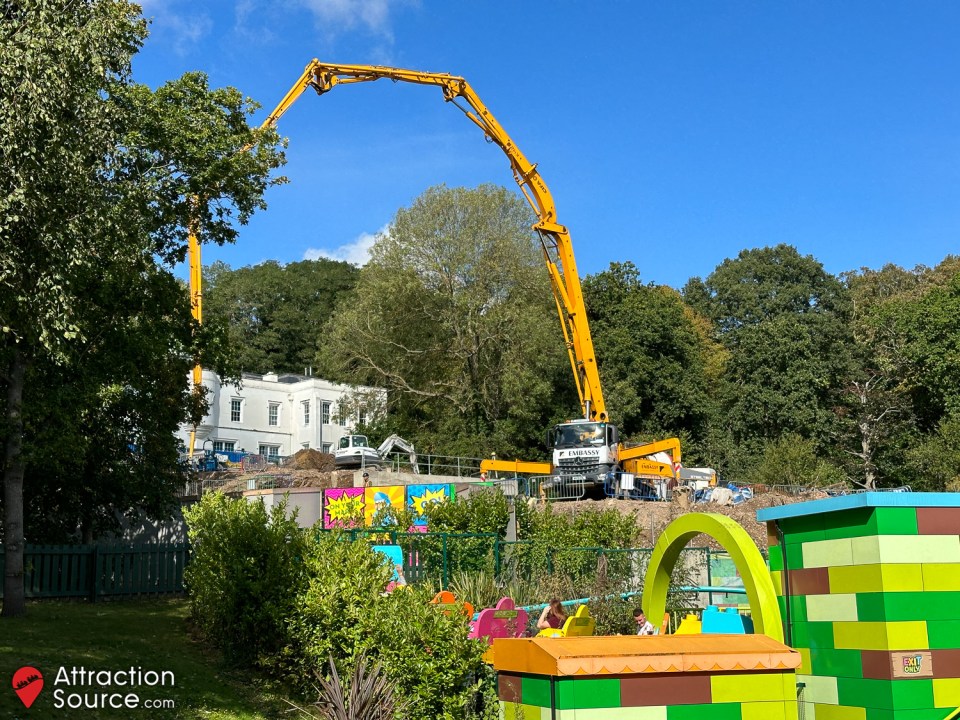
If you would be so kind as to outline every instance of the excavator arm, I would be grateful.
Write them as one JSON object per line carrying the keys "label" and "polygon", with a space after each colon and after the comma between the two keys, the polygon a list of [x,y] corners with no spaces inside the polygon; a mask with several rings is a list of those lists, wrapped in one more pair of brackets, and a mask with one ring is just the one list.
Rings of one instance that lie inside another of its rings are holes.
{"label": "excavator arm", "polygon": [[378,447],[376,451],[379,456],[385,460],[388,460],[388,454],[394,447],[398,447],[409,455],[411,465],[415,474],[420,472],[417,460],[417,455],[413,444],[397,435],[392,434]]}

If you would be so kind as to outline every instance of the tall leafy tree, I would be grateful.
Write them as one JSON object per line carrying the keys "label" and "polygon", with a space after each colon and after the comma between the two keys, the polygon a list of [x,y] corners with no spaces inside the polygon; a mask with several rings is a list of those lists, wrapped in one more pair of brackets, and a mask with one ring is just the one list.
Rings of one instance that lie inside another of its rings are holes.
{"label": "tall leafy tree", "polygon": [[712,321],[717,336],[729,353],[720,409],[730,440],[725,444],[732,454],[726,466],[735,472],[743,472],[759,461],[766,443],[790,432],[815,441],[819,452],[833,452],[831,439],[835,434],[834,398],[850,362],[849,300],[843,284],[811,256],[801,256],[792,246],[782,245],[742,251],[736,258],[723,261],[705,280],[693,278],[684,286],[684,297],[691,306]]}
{"label": "tall leafy tree", "polygon": [[314,363],[320,330],[331,317],[339,302],[351,292],[356,283],[359,269],[348,263],[323,259],[314,261],[309,260],[282,265],[274,260],[234,270],[220,261],[205,269],[204,321],[221,322],[229,328],[229,336],[237,349],[241,368],[252,372],[300,372]]}
{"label": "tall leafy tree", "polygon": [[639,270],[631,262],[611,264],[608,270],[587,277],[583,283],[592,334],[595,341],[605,397],[611,415],[626,436],[646,440],[667,435],[702,436],[710,414],[709,385],[718,378],[722,366],[710,361],[723,349],[703,332],[703,326],[686,306],[678,293],[670,288],[642,284]]}
{"label": "tall leafy tree", "polygon": [[928,282],[926,268],[907,270],[894,265],[888,265],[877,271],[865,268],[844,274],[843,280],[849,291],[852,308],[850,316],[852,346],[849,373],[839,393],[837,405],[839,446],[847,458],[840,458],[851,481],[867,489],[873,489],[883,482],[905,482],[905,450],[912,445],[917,434],[916,418],[908,384],[904,382],[908,362],[902,351],[904,343],[897,318],[900,303],[921,297]]}
{"label": "tall leafy tree", "polygon": [[397,429],[417,439],[418,447],[451,454],[479,454],[495,450],[503,456],[524,453],[542,445],[543,431],[557,411],[556,387],[571,387],[566,413],[575,405],[562,336],[540,250],[530,230],[531,212],[521,199],[501,187],[486,185],[474,189],[435,187],[427,190],[408,208],[401,209],[371,250],[371,262],[361,270],[354,299],[337,313],[324,334],[320,360],[324,372],[339,379],[387,387]]}
{"label": "tall leafy tree", "polygon": [[[111,478],[100,487],[108,493],[139,476],[146,457],[161,463],[172,454],[174,421],[200,409],[171,374],[180,374],[190,355],[202,356],[205,337],[191,331],[186,294],[170,279],[170,267],[185,258],[188,229],[192,224],[203,241],[228,242],[262,202],[270,171],[282,161],[274,131],[252,131],[246,121],[255,106],[234,90],[209,90],[204,76],[191,73],[154,91],[130,81],[130,61],[147,33],[137,5],[121,0],[25,0],[4,6],[0,19],[0,356],[4,396],[3,537],[6,558],[3,615],[23,613],[24,475],[34,458],[56,471],[76,468],[63,454],[76,449],[87,471],[80,478],[56,475],[64,488],[83,480]],[[60,390],[81,404],[60,411],[77,413],[67,449],[44,444],[43,419],[52,416]],[[109,438],[110,457],[99,466],[92,438]],[[156,352],[144,363],[136,362],[139,344]],[[109,494],[87,499],[87,508],[109,504]],[[69,511],[83,523],[80,501]],[[175,361],[165,374],[163,359]],[[69,504],[70,491],[57,498]],[[160,428],[171,431],[164,442]]]}

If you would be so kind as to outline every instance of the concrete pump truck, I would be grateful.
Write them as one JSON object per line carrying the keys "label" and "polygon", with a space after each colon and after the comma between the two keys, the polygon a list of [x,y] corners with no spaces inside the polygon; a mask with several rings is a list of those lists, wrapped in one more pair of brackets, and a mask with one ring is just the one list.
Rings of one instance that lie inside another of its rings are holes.
{"label": "concrete pump truck", "polygon": [[[508,158],[514,178],[537,217],[533,229],[539,237],[583,414],[583,418],[558,424],[548,432],[548,445],[552,450],[552,462],[483,460],[481,470],[572,479],[588,487],[601,485],[620,473],[629,473],[637,478],[677,479],[681,461],[680,441],[676,438],[631,446],[621,443],[618,428],[609,421],[602,390],[581,287],[569,233],[566,227],[558,223],[552,195],[536,168],[520,151],[464,78],[442,73],[434,73],[380,66],[328,64],[313,59],[295,84],[262,125],[272,127],[308,87],[321,95],[340,85],[383,79],[438,87],[446,100],[459,108],[484,134],[488,140],[498,145]],[[199,245],[191,244],[191,284],[196,314],[200,306],[200,264]]]}

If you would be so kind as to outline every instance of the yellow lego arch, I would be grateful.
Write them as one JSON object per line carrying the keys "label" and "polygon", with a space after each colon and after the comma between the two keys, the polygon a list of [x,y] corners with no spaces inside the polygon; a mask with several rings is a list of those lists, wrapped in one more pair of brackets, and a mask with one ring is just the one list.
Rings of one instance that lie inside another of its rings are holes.
{"label": "yellow lego arch", "polygon": [[684,547],[696,535],[707,534],[719,543],[730,555],[744,582],[756,633],[765,635],[782,643],[784,639],[781,615],[770,573],[757,547],[745,530],[738,523],[727,517],[716,513],[688,513],[677,518],[667,526],[655,545],[646,574],[642,603],[647,615],[656,624],[664,615],[671,574]]}

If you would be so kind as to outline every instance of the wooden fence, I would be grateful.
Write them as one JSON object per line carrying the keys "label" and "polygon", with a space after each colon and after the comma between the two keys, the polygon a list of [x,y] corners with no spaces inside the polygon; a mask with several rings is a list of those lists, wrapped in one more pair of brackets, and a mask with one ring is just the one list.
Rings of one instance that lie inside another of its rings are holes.
{"label": "wooden fence", "polygon": [[[187,544],[128,544],[124,545],[27,545],[24,554],[24,581],[26,598],[55,598],[84,597],[96,601],[101,598],[110,597],[184,592],[183,572],[189,558]],[[3,573],[4,559],[0,545],[0,577]]]}

